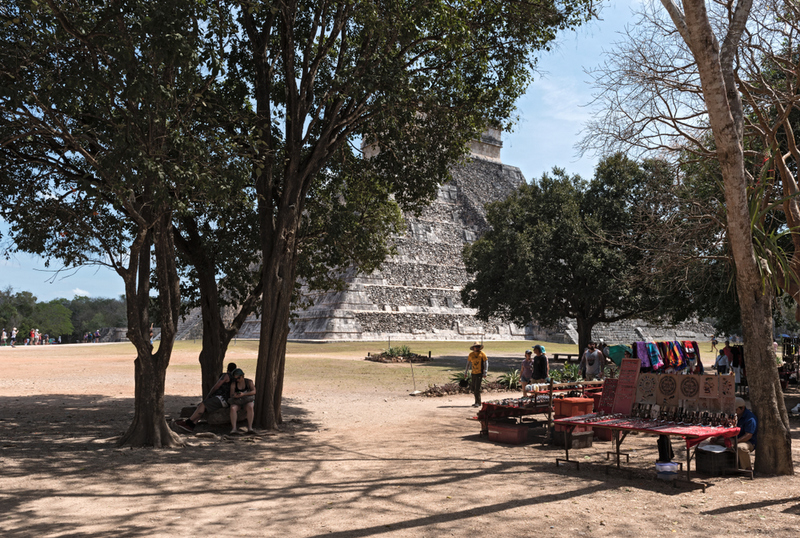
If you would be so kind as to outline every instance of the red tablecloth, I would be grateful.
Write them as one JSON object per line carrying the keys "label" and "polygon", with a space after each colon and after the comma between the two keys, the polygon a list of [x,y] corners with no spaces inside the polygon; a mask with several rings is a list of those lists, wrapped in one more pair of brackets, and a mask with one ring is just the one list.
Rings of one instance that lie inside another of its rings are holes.
{"label": "red tablecloth", "polygon": [[688,449],[693,446],[708,438],[715,437],[731,438],[737,436],[740,431],[739,427],[710,426],[683,424],[636,418],[616,417],[611,416],[605,419],[593,413],[579,416],[557,419],[553,422],[563,425],[579,425],[628,431],[636,431],[661,435],[672,435],[684,437]]}

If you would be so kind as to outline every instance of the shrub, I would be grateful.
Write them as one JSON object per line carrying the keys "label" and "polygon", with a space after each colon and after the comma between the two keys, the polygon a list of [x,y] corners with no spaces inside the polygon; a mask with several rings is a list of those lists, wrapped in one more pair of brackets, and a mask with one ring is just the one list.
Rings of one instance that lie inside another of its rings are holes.
{"label": "shrub", "polygon": [[497,382],[505,387],[510,390],[518,389],[520,385],[521,378],[519,369],[515,370],[512,370],[503,374],[499,375]]}

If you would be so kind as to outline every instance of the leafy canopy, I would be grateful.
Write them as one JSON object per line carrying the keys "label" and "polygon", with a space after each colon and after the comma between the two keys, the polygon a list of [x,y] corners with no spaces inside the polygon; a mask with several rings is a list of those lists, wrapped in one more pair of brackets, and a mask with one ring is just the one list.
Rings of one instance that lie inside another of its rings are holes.
{"label": "leafy canopy", "polygon": [[620,242],[621,237],[635,240],[638,234],[634,225],[633,210],[658,183],[669,179],[657,162],[641,165],[618,154],[603,160],[597,167],[594,179],[588,182],[557,168],[534,184],[524,184],[506,200],[488,206],[487,216],[491,229],[479,240],[465,248],[464,257],[467,269],[474,277],[461,292],[465,303],[478,309],[478,316],[483,319],[494,316],[522,325],[532,321],[552,326],[567,318],[577,318],[580,325],[614,321],[635,315],[652,314],[658,302],[653,289],[640,279],[631,278],[643,248],[648,245]]}

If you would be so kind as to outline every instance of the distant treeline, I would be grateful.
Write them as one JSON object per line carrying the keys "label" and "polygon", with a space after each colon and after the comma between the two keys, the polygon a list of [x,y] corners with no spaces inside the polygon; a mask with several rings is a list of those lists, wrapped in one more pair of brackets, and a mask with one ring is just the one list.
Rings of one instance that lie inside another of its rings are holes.
{"label": "distant treeline", "polygon": [[40,303],[32,293],[25,291],[16,292],[10,287],[0,291],[0,327],[10,334],[13,327],[17,328],[22,335],[27,335],[31,329],[37,329],[42,333],[56,339],[61,336],[63,342],[83,342],[83,334],[107,327],[123,327],[127,326],[125,304],[123,298],[93,298],[78,296],[70,300],[62,298]]}

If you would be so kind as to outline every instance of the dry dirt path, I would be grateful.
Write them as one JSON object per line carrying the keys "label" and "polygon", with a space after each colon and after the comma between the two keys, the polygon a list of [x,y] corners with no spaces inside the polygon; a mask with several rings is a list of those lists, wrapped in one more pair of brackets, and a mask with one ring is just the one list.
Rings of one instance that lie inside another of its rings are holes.
{"label": "dry dirt path", "polygon": [[[4,537],[59,536],[221,536],[314,537],[523,536],[568,537],[765,535],[795,538],[800,532],[800,479],[796,477],[746,479],[714,477],[706,493],[676,487],[647,478],[628,479],[616,472],[606,475],[600,467],[558,468],[553,463],[562,450],[532,442],[522,446],[493,444],[479,437],[477,424],[465,420],[473,414],[470,396],[433,399],[408,397],[407,390],[392,390],[363,380],[317,383],[287,377],[283,431],[252,439],[220,440],[186,437],[187,447],[172,450],[116,449],[112,439],[126,429],[132,412],[133,364],[130,350],[116,345],[97,349],[80,345],[55,348],[0,348],[0,533]],[[182,406],[195,402],[199,375],[194,352],[177,352],[168,373],[168,412],[175,417]],[[634,437],[625,442],[633,452],[631,465],[650,471],[656,456],[655,437]],[[572,453],[589,462],[603,463],[609,443],[596,443],[594,447]],[[252,370],[252,355],[240,350],[231,356]],[[800,466],[800,439],[795,439],[795,462]],[[344,373],[349,363],[337,362]]]}

